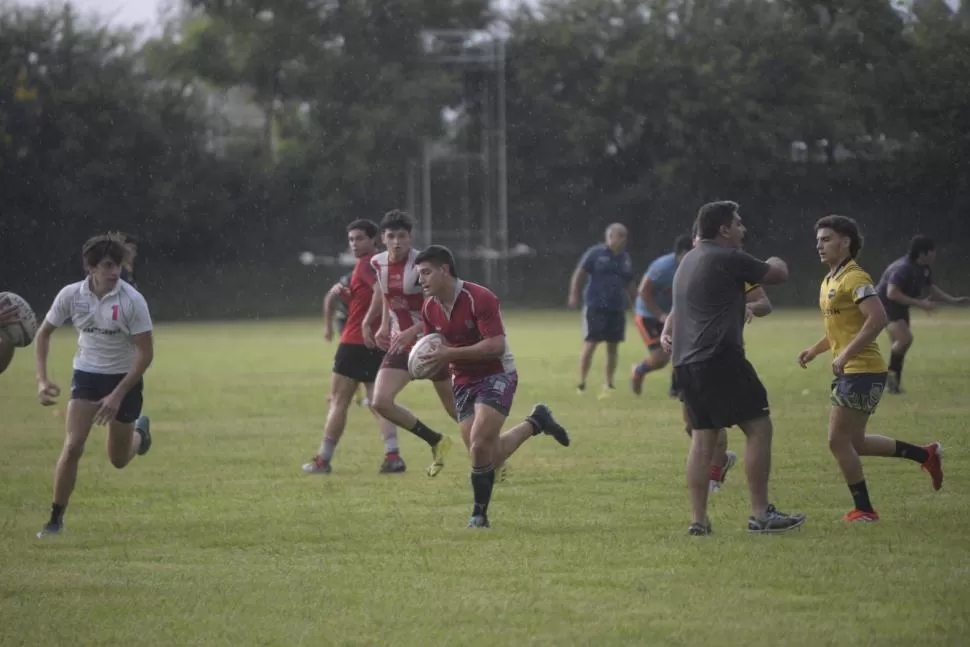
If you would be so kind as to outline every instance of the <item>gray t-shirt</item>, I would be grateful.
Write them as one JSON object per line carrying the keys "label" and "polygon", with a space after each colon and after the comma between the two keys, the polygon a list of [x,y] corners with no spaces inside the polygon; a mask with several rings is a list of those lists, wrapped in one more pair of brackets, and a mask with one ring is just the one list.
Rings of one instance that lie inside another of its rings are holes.
{"label": "gray t-shirt", "polygon": [[674,314],[672,362],[674,367],[708,360],[724,351],[736,351],[743,355],[743,333],[745,314],[745,283],[759,284],[771,266],[740,250],[704,241],[684,256],[675,274],[673,286],[673,310]]}

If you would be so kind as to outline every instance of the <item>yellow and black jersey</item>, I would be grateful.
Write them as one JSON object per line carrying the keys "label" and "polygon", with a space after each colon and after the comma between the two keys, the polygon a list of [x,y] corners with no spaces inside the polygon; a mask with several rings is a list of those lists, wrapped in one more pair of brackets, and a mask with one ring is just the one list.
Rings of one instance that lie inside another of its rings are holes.
{"label": "yellow and black jersey", "polygon": [[[837,357],[861,331],[866,319],[858,305],[864,300],[877,295],[876,289],[870,276],[852,259],[837,268],[822,281],[820,292],[820,308],[823,314],[825,334],[830,346],[833,357]],[[882,373],[888,371],[877,342],[874,340],[845,365],[845,374],[873,373]]]}

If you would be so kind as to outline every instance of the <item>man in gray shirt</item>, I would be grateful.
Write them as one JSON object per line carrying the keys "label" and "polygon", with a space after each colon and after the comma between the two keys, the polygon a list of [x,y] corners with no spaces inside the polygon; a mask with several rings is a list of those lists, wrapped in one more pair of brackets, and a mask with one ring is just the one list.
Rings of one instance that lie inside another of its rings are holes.
{"label": "man in gray shirt", "polygon": [[804,514],[790,515],[779,512],[768,501],[772,430],[767,393],[756,372],[745,356],[743,338],[746,284],[772,285],[788,280],[787,265],[777,258],[760,261],[741,250],[745,230],[735,202],[722,201],[704,205],[699,212],[695,226],[701,238],[700,244],[684,256],[673,280],[673,307],[668,319],[675,380],[681,390],[692,430],[692,442],[687,465],[687,477],[693,513],[689,534],[704,535],[712,533],[707,514],[710,468],[719,429],[739,425],[747,437],[745,465],[751,496],[752,515],[748,521],[748,531],[756,533],[779,533],[799,527],[805,520]]}

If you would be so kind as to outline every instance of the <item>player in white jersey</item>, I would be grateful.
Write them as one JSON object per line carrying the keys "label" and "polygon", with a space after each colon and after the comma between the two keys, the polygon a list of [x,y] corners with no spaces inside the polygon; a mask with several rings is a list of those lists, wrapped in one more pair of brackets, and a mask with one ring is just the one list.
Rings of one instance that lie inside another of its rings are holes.
{"label": "player in white jersey", "polygon": [[63,516],[76,481],[79,462],[92,425],[108,425],[108,457],[117,469],[125,467],[135,456],[147,453],[152,443],[148,418],[141,415],[143,400],[143,376],[153,361],[152,322],[147,304],[143,296],[120,277],[123,266],[130,258],[130,249],[120,235],[108,234],[91,238],[83,245],[82,256],[88,275],[84,280],[64,287],[57,295],[36,336],[36,364],[39,400],[45,407],[53,404],[61,389],[48,378],[47,365],[51,334],[70,319],[78,332],[78,349],[73,361],[73,375],[70,401],[67,408],[65,442],[55,469],[53,502],[49,521],[38,534],[38,538],[59,533],[63,527]]}
{"label": "player in white jersey", "polygon": [[[433,461],[427,472],[428,476],[435,477],[444,466],[445,458],[452,444],[451,439],[429,428],[409,410],[395,402],[396,397],[411,380],[407,365],[409,352],[423,331],[421,312],[424,297],[414,262],[418,252],[412,248],[411,235],[414,223],[408,214],[395,210],[386,214],[380,224],[382,239],[387,251],[377,254],[370,261],[378,277],[378,289],[374,289],[374,296],[363,327],[365,346],[386,348],[387,352],[376,379],[372,407],[380,416],[424,440],[432,449]],[[449,371],[444,368],[430,379],[446,411],[452,419],[458,421]],[[375,337],[371,332],[371,323],[381,316],[381,324]]]}
{"label": "player in white jersey", "polygon": [[[20,321],[18,308],[7,301],[7,299],[0,302],[0,326],[4,326],[18,323]],[[15,351],[15,346],[2,338],[0,338],[0,373],[4,372],[11,362]]]}

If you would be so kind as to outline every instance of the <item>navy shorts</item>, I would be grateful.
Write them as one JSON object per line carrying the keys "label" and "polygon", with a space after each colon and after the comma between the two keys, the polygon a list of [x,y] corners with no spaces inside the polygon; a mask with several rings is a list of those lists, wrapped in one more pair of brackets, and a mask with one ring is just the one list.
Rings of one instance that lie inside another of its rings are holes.
{"label": "navy shorts", "polygon": [[887,373],[863,373],[861,374],[843,374],[833,380],[830,401],[831,405],[860,411],[870,415],[874,413],[883,394],[887,379]]}
{"label": "navy shorts", "polygon": [[463,383],[454,385],[453,390],[457,412],[458,421],[461,422],[474,416],[476,403],[486,405],[507,416],[510,412],[517,386],[517,372],[497,374]]}
{"label": "navy shorts", "polygon": [[[71,389],[71,399],[96,402],[109,395],[124,378],[126,374],[99,374],[76,370],[73,373]],[[135,422],[141,414],[143,403],[143,380],[139,380],[123,399],[115,418],[118,422],[129,423]]]}
{"label": "navy shorts", "polygon": [[625,340],[626,311],[622,309],[617,310],[611,309],[584,308],[583,315],[583,332],[585,341],[594,342],[618,343]]}

